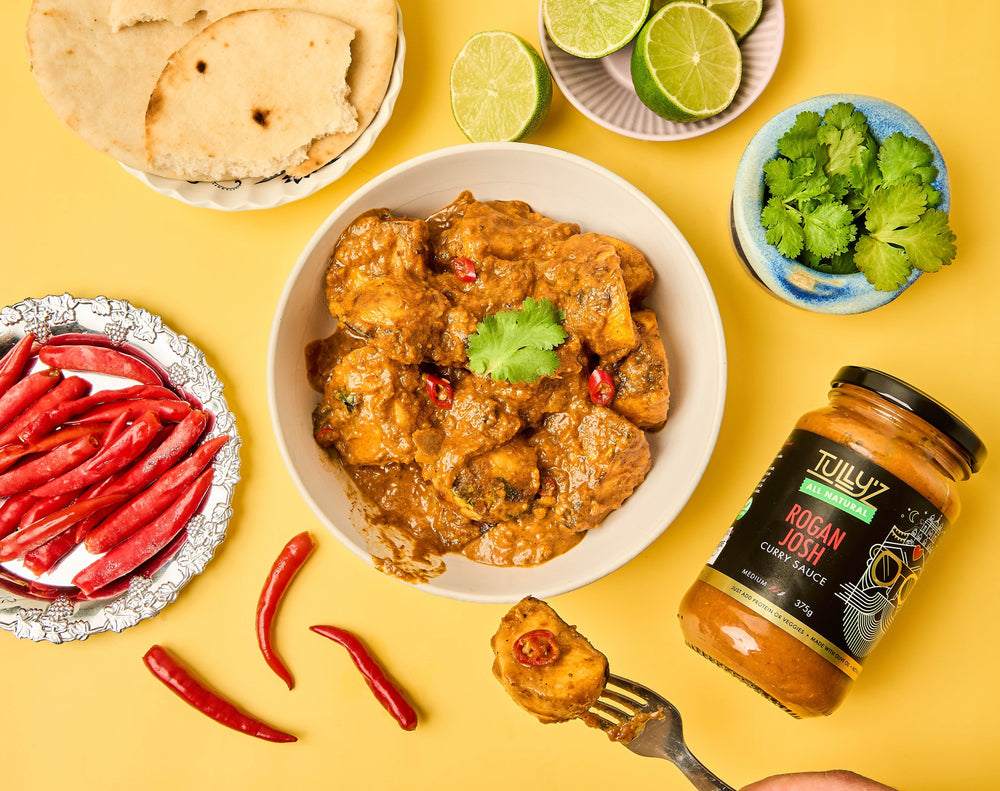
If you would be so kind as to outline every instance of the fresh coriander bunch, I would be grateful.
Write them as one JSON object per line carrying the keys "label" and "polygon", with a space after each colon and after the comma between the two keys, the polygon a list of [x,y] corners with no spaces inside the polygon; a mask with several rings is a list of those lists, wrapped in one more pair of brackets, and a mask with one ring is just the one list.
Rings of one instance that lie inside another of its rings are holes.
{"label": "fresh coriander bunch", "polygon": [[938,176],[931,147],[920,139],[895,131],[880,142],[871,131],[867,118],[849,102],[838,102],[821,115],[814,111],[800,112],[791,128],[778,140],[776,156],[764,165],[765,196],[761,217],[767,241],[783,255],[815,270],[832,274],[852,274],[861,271],[876,290],[892,292],[905,284],[914,269],[932,273],[951,263],[955,255],[955,236],[941,207],[942,196],[933,185]]}

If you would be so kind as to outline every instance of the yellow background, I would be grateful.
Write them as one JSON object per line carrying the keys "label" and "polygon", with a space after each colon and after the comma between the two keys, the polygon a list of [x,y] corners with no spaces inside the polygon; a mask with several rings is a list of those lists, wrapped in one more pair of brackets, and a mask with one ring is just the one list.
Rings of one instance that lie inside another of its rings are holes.
{"label": "yellow background", "polygon": [[[845,766],[904,789],[995,788],[998,630],[1000,533],[995,526],[1000,466],[996,458],[962,488],[964,511],[842,709],[824,720],[795,721],[683,646],[675,606],[799,415],[824,402],[830,376],[843,364],[863,364],[889,371],[934,395],[964,417],[1000,453],[997,230],[1000,159],[997,152],[1000,6],[990,0],[960,3],[949,0],[787,0],[783,57],[767,90],[743,116],[707,136],[667,144],[621,138],[588,121],[556,91],[549,118],[531,142],[565,149],[602,164],[644,190],[672,218],[699,256],[715,291],[727,336],[729,369],[726,410],[716,450],[699,487],[679,518],[643,555],[608,577],[551,602],[609,655],[614,670],[655,688],[677,703],[694,753],[735,787],[775,772]],[[447,72],[465,38],[482,29],[509,29],[537,44],[537,1],[467,2],[400,0],[408,46],[404,85],[393,117],[369,154],[339,181],[303,201],[263,212],[227,213],[195,209],[153,192],[67,131],[45,105],[30,76],[22,42],[28,0],[0,2],[0,43],[3,258],[0,305],[53,293],[124,298],[153,312],[204,349],[223,381],[243,436],[243,475],[227,540],[207,569],[159,616],[127,630],[65,645],[37,644],[0,633],[3,783],[15,788],[379,788],[450,789],[690,787],[670,764],[639,758],[579,723],[543,726],[511,703],[491,675],[489,639],[506,607],[438,599],[377,573],[343,549],[314,519],[282,465],[270,425],[265,394],[265,352],[273,311],[289,270],[316,227],[350,193],[384,170],[415,155],[465,141],[450,116]],[[770,297],[741,270],[728,240],[726,209],[737,161],[753,133],[772,115],[799,100],[830,92],[868,93],[898,103],[921,121],[939,145],[949,166],[958,257],[952,268],[920,281],[899,300],[869,315],[836,318],[799,311]],[[218,726],[181,703],[150,676],[140,658],[153,642],[172,648],[224,694],[301,739],[293,745],[266,744]],[[262,579],[281,545],[303,528],[313,530],[320,544],[283,602],[276,639],[298,682],[290,693],[265,665],[254,642],[253,614]],[[405,734],[375,703],[341,649],[306,630],[316,622],[340,624],[359,632],[408,691],[422,715],[417,731]]]}

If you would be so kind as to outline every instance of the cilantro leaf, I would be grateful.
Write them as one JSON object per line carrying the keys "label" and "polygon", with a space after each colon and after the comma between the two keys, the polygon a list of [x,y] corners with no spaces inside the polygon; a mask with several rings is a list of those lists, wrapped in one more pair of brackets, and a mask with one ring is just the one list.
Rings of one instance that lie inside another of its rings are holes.
{"label": "cilantro leaf", "polygon": [[791,160],[795,160],[805,156],[820,156],[821,146],[816,138],[817,131],[822,121],[821,115],[814,112],[803,112],[798,114],[792,127],[778,140],[777,147],[779,153]]}
{"label": "cilantro leaf", "polygon": [[823,121],[826,125],[842,131],[852,129],[856,131],[864,138],[868,135],[869,129],[866,117],[849,102],[840,102],[828,108],[823,117]]}
{"label": "cilantro leaf", "polygon": [[890,231],[880,234],[880,240],[903,248],[911,265],[925,272],[934,272],[951,263],[956,253],[955,236],[948,226],[946,213],[933,209],[925,212],[916,223],[905,228]]}
{"label": "cilantro leaf", "polygon": [[915,176],[923,183],[930,184],[938,175],[937,168],[933,166],[933,152],[927,144],[919,139],[896,132],[885,138],[879,151],[878,160],[879,167],[886,183],[911,179]]}
{"label": "cilantro leaf", "polygon": [[869,236],[861,236],[856,243],[854,260],[856,265],[876,290],[889,291],[896,290],[906,282],[912,270],[909,260],[903,250]]}
{"label": "cilantro leaf", "polygon": [[926,207],[926,197],[920,185],[914,181],[910,180],[889,184],[884,184],[875,190],[870,200],[865,220],[865,226],[871,234],[877,236],[882,233],[911,225],[916,222]]}
{"label": "cilantro leaf", "polygon": [[846,252],[850,243],[854,241],[856,229],[853,223],[853,215],[849,208],[841,203],[825,203],[817,205],[812,211],[803,214],[803,229],[806,247],[820,258],[829,258],[837,254]]}
{"label": "cilantro leaf", "polygon": [[798,257],[803,250],[805,238],[800,222],[801,215],[786,205],[779,198],[771,198],[762,211],[762,222],[766,232],[765,236],[768,243],[775,246],[782,255],[793,259]]}
{"label": "cilantro leaf", "polygon": [[547,299],[536,301],[529,296],[524,301],[520,310],[508,310],[485,316],[479,323],[476,332],[469,337],[467,348],[470,371],[510,382],[531,382],[542,376],[551,375],[559,365],[559,358],[554,348],[564,342],[567,335],[561,324],[565,314]]}
{"label": "cilantro leaf", "polygon": [[787,203],[806,201],[823,195],[829,187],[828,179],[822,171],[818,169],[813,158],[805,157],[793,162],[782,157],[778,157],[765,164],[764,169],[766,184],[772,195]]}
{"label": "cilantro leaf", "polygon": [[862,147],[858,162],[850,167],[847,175],[849,184],[854,193],[847,195],[847,203],[853,211],[857,212],[863,209],[874,191],[882,182],[882,175],[878,165],[878,156],[875,150],[877,146],[869,143]]}
{"label": "cilantro leaf", "polygon": [[861,167],[864,138],[862,133],[853,127],[841,131],[831,126],[823,126],[817,138],[828,147],[829,155],[829,160],[826,166],[826,173],[848,176],[852,167]]}

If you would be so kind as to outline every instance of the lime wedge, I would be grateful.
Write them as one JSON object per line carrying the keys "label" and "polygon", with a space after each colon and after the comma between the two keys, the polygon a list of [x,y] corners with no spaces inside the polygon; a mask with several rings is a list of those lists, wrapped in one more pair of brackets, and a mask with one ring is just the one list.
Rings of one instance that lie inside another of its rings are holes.
{"label": "lime wedge", "polygon": [[568,53],[581,58],[601,58],[626,46],[637,34],[649,15],[651,0],[542,0],[542,14],[546,29],[554,44]]}
{"label": "lime wedge", "polygon": [[654,112],[669,120],[680,122],[703,119],[719,114],[731,104],[739,87],[742,74],[742,57],[733,30],[714,12],[694,0],[678,0],[664,6],[652,16],[637,36],[631,62],[631,74],[634,87],[640,100]]}
{"label": "lime wedge", "polygon": [[742,39],[750,32],[760,19],[762,12],[763,0],[704,0],[704,5],[718,14],[733,30],[738,40]]}
{"label": "lime wedge", "polygon": [[459,52],[452,66],[450,77],[451,104],[454,117],[463,134],[473,142],[503,142],[520,140],[535,132],[545,119],[551,102],[552,84],[550,73],[541,56],[523,38],[505,31],[485,31],[473,35]]}

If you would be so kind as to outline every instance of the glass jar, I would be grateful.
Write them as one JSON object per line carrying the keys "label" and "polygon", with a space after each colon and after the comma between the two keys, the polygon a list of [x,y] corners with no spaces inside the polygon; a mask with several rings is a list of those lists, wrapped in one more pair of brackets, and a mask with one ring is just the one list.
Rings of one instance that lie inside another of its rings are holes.
{"label": "glass jar", "polygon": [[903,604],[945,528],[957,519],[960,508],[956,485],[979,469],[987,454],[984,443],[963,421],[935,400],[894,377],[868,368],[847,366],[834,377],[827,406],[803,415],[679,607],[680,627],[689,646],[745,681],[795,717],[828,715],[843,701],[868,656]]}

